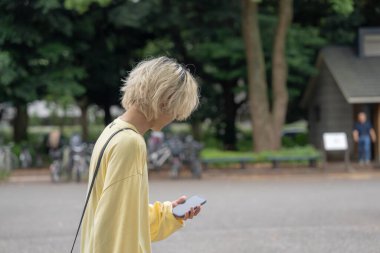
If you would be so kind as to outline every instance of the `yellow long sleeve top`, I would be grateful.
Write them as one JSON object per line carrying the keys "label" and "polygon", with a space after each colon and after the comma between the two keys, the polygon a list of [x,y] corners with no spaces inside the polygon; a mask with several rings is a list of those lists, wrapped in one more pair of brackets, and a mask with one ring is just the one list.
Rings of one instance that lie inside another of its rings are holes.
{"label": "yellow long sleeve top", "polygon": [[[81,236],[81,253],[151,253],[151,241],[162,240],[183,226],[183,221],[175,218],[172,213],[172,202],[156,202],[152,205],[149,204],[148,176],[146,160],[146,145],[142,136],[131,130],[125,130],[114,136],[105,150],[83,221]],[[95,145],[90,164],[90,178],[91,180],[102,147],[111,135],[118,130],[127,127],[136,130],[134,126],[118,118],[105,128]]]}

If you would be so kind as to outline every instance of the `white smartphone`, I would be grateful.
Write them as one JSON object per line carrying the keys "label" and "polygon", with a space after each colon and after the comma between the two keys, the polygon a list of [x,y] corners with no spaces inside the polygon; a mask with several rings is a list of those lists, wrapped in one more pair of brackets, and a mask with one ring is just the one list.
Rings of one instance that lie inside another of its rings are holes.
{"label": "white smartphone", "polygon": [[191,209],[204,204],[207,202],[206,199],[203,198],[198,196],[193,196],[189,198],[184,202],[185,203],[180,204],[173,208],[173,212],[174,216],[181,218],[183,218],[187,212],[189,212]]}

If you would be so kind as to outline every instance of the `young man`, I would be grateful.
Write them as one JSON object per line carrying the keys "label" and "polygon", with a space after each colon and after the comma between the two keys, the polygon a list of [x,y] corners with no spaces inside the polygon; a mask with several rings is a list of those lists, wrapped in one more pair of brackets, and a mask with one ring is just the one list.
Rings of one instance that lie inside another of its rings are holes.
{"label": "young man", "polygon": [[358,115],[358,122],[356,122],[354,127],[353,134],[353,138],[356,143],[358,143],[359,163],[364,163],[369,164],[371,160],[371,139],[373,143],[374,142],[376,141],[376,135],[374,130],[370,122],[368,120],[367,122],[367,117],[365,113],[361,111]]}
{"label": "young man", "polygon": [[131,71],[122,88],[123,95],[122,104],[126,112],[105,128],[95,145],[90,165],[90,180],[92,177],[100,151],[110,136],[119,129],[128,128],[132,130],[124,130],[113,137],[105,150],[83,221],[81,244],[81,253],[151,253],[151,241],[162,240],[183,226],[183,220],[191,219],[201,211],[200,206],[187,213],[183,219],[176,218],[172,213],[172,208],[185,201],[187,197],[183,196],[172,202],[156,202],[152,205],[149,204],[148,191],[148,176],[146,160],[146,145],[143,137],[144,133],[150,129],[158,131],[174,120],[185,120],[197,106],[199,102],[198,93],[198,86],[194,78],[188,70],[174,60],[166,57],[161,57],[141,62]]}

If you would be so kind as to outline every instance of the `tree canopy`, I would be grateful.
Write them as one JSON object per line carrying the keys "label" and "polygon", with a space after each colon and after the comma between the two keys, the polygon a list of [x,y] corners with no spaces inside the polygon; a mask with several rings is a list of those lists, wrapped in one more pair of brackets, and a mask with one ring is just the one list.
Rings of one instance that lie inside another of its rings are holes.
{"label": "tree canopy", "polygon": [[[248,92],[247,68],[242,30],[242,7],[240,1],[216,0],[204,1],[200,0],[188,1],[160,0],[143,1],[133,0],[53,0],[21,1],[2,0],[0,4],[0,100],[13,103],[17,110],[14,126],[16,141],[26,138],[27,117],[25,108],[28,103],[41,98],[64,105],[76,102],[85,110],[88,105],[96,104],[105,110],[105,123],[110,120],[109,107],[119,103],[121,80],[141,58],[164,55],[176,58],[187,66],[197,77],[201,85],[201,108],[192,116],[191,121],[195,133],[199,132],[199,124],[208,118],[212,118],[212,126],[223,141],[225,149],[236,149],[236,120],[239,110],[249,101]],[[299,101],[310,77],[316,73],[314,63],[319,49],[328,44],[339,44],[354,45],[358,27],[380,25],[380,3],[375,0],[293,0],[293,20],[287,32],[285,54],[288,71],[286,84],[289,100],[286,121],[292,121],[304,118],[305,114],[299,107]],[[266,79],[272,83],[272,48],[278,16],[276,0],[258,1],[258,19],[261,35]],[[268,85],[268,100],[273,100],[273,87]]]}

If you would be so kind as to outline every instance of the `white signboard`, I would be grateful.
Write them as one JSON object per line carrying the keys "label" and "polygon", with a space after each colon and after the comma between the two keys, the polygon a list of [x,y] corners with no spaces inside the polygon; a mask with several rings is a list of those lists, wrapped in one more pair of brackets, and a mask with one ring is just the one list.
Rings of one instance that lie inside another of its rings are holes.
{"label": "white signboard", "polygon": [[323,135],[323,139],[324,149],[327,151],[332,151],[347,150],[348,148],[348,144],[347,137],[346,133],[342,132],[336,132],[334,133],[324,133]]}

